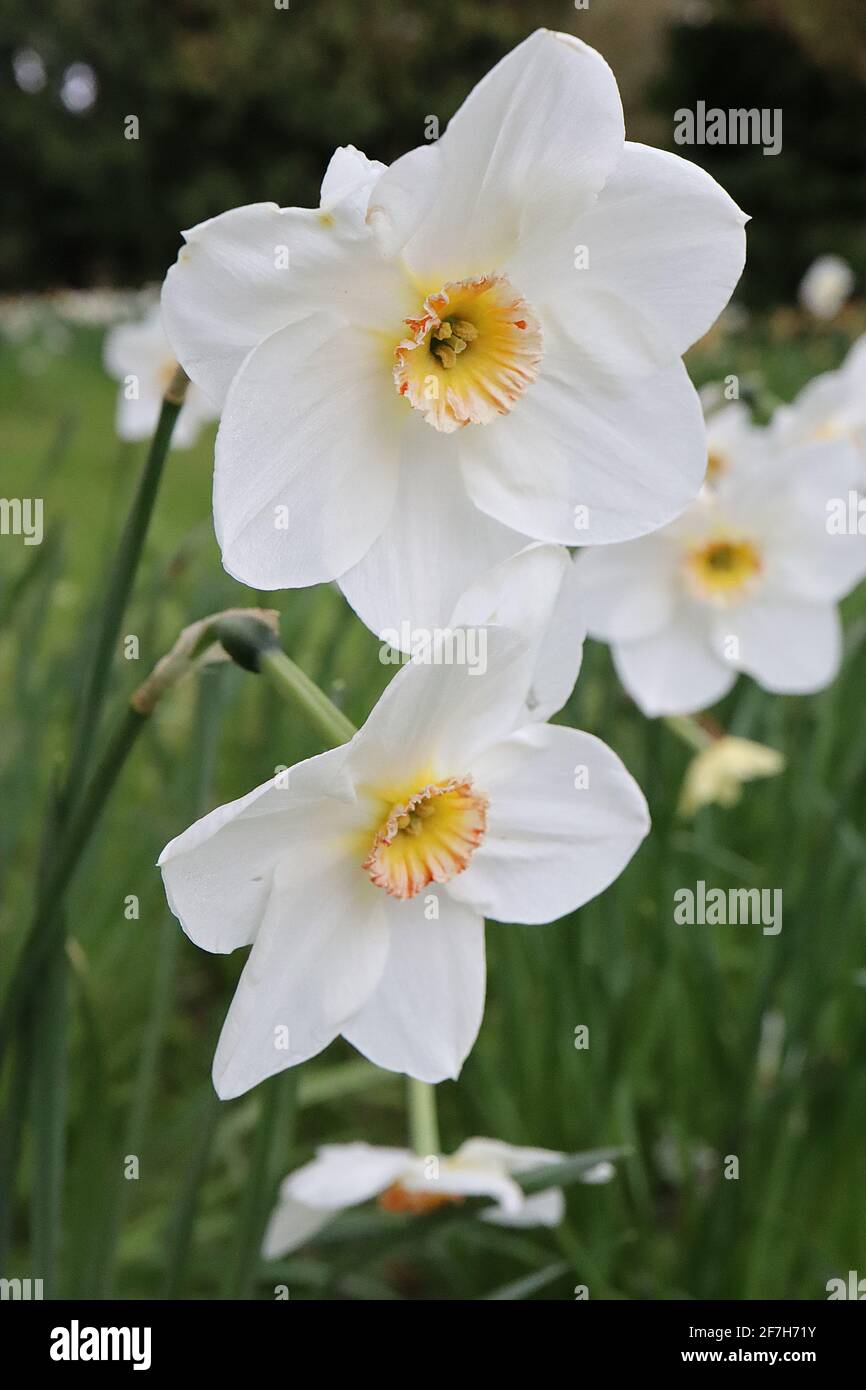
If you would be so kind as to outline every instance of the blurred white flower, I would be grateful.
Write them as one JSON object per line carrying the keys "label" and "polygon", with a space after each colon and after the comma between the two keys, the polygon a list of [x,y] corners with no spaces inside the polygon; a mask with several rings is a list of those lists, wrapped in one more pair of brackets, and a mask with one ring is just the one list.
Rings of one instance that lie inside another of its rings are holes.
{"label": "blurred white flower", "polygon": [[[482,1220],[507,1227],[557,1226],[566,1214],[563,1190],[554,1187],[526,1196],[514,1177],[562,1161],[567,1155],[555,1151],[520,1147],[482,1137],[465,1141],[452,1156],[420,1156],[407,1149],[380,1147],[360,1142],[321,1146],[313,1160],[285,1178],[264,1238],[263,1254],[266,1259],[280,1258],[301,1246],[343,1211],[376,1198],[385,1211],[418,1215],[471,1197],[490,1197],[494,1204],[477,1213]],[[597,1164],[583,1176],[582,1182],[609,1181],[615,1174],[612,1164]]]}
{"label": "blurred white flower", "polygon": [[472,578],[532,538],[569,544],[627,539],[666,523],[699,489],[704,463],[700,406],[679,356],[720,314],[743,268],[745,215],[701,168],[671,154],[624,141],[622,109],[614,77],[601,56],[572,36],[538,30],[498,64],[471,93],[440,139],[412,151],[387,169],[350,147],[336,151],[325,176],[319,210],[283,209],[266,202],[230,211],[191,230],[162,291],[167,332],[186,371],[225,409],[216,447],[215,522],[225,566],[237,578],[266,590],[336,579],[370,628],[441,625]]}
{"label": "blurred white flower", "polygon": [[98,93],[98,82],[93,68],[85,62],[76,62],[69,65],[63,73],[60,95],[61,102],[67,110],[75,114],[83,114],[95,105]]}
{"label": "blurred white flower", "polygon": [[[160,857],[168,901],[187,934],[202,948],[222,953],[253,945],[216,1049],[213,1082],[223,1099],[240,1094],[275,1072],[314,1056],[340,1034],[378,1065],[432,1082],[457,1076],[480,1026],[485,994],[484,917],[537,924],[559,918],[605,889],[620,873],[648,830],[648,810],[638,787],[612,751],[591,735],[538,721],[567,696],[565,666],[550,662],[549,645],[536,636],[561,608],[563,553],[557,547],[537,547],[516,558],[497,578],[500,603],[532,642],[501,626],[484,628],[485,669],[443,659],[441,664],[409,663],[399,671],[352,742],[291,768],[234,803],[217,809],[170,843]],[[482,589],[466,598],[466,612],[486,607]],[[530,714],[531,692],[541,683],[543,698]],[[574,675],[580,650],[569,657]]]}
{"label": "blurred white flower", "polygon": [[692,713],[715,703],[731,688],[739,671],[750,675],[766,689],[781,693],[808,693],[826,686],[839,670],[841,630],[836,604],[866,573],[866,538],[854,532],[836,535],[828,525],[828,508],[835,499],[846,499],[861,474],[857,451],[846,441],[781,446],[771,432],[748,429],[734,450],[728,437],[727,469],[680,518],[656,534],[627,544],[584,551],[577,558],[589,634],[611,643],[615,667],[627,691],[647,716]]}
{"label": "blurred white flower", "polygon": [[[103,353],[106,372],[120,382],[116,416],[116,431],[123,440],[134,441],[150,438],[156,426],[164,394],[177,369],[177,362],[164,334],[159,306],[157,304],[141,322],[118,324],[106,334]],[[172,436],[174,447],[189,448],[195,441],[203,424],[216,418],[217,413],[206,396],[191,382]]]}
{"label": "blurred white flower", "polygon": [[821,255],[813,262],[801,280],[798,293],[801,304],[810,314],[820,319],[834,318],[851,294],[855,281],[855,276],[849,264],[842,258],[833,254]]}
{"label": "blurred white flower", "polygon": [[46,86],[47,76],[44,62],[39,52],[31,47],[16,50],[12,59],[13,72],[16,83],[21,90],[29,94],[38,94]]}
{"label": "blurred white flower", "polygon": [[813,440],[850,438],[861,450],[866,480],[866,335],[862,335],[851,347],[841,367],[814,377],[801,391],[791,404],[780,406],[774,413],[771,426],[774,436],[786,443],[807,442]]}
{"label": "blurred white flower", "polygon": [[757,455],[766,453],[765,434],[754,425],[748,407],[741,401],[726,402],[708,410],[705,401],[707,459],[705,479],[705,486],[717,493],[735,485],[736,475],[744,468],[753,467]]}
{"label": "blurred white flower", "polygon": [[680,796],[679,807],[680,814],[692,818],[704,806],[714,804],[731,807],[741,799],[743,785],[748,781],[779,774],[785,769],[785,758],[778,750],[739,737],[724,735],[714,739],[693,758],[687,769]]}

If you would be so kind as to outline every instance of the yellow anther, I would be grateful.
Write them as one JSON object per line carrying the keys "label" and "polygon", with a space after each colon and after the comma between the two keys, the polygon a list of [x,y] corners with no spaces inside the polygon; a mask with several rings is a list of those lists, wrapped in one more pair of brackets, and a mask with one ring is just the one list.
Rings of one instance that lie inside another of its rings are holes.
{"label": "yellow anther", "polygon": [[472,323],[466,320],[457,320],[452,326],[455,333],[467,343],[474,341],[478,336],[478,330]]}
{"label": "yellow anther", "polygon": [[456,353],[453,348],[445,344],[441,343],[434,346],[431,350],[445,368],[449,368],[453,367],[456,361]]}

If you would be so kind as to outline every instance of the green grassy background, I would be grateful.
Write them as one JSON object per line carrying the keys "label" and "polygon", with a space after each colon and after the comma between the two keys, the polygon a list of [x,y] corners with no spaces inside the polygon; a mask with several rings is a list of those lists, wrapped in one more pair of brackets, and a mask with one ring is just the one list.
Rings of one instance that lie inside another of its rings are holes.
{"label": "green grassy background", "polygon": [[[866,984],[863,934],[866,873],[866,593],[846,601],[846,665],[833,687],[815,698],[771,698],[745,679],[714,712],[726,729],[783,748],[790,762],[784,776],[751,786],[735,810],[706,809],[693,824],[676,819],[675,806],[689,753],[662,724],[645,721],[618,688],[606,649],[588,643],[580,682],[560,720],[596,732],[620,754],[648,795],[654,830],[619,882],[576,915],[546,927],[490,924],[488,1005],[480,1037],[459,1082],[438,1088],[445,1149],[476,1133],[572,1151],[619,1144],[631,1150],[610,1185],[570,1188],[567,1223],[556,1232],[506,1232],[469,1219],[445,1224],[361,1212],[291,1259],[263,1266],[255,1249],[276,1181],[324,1141],[406,1142],[402,1079],[372,1070],[341,1042],[303,1068],[226,1105],[213,1098],[208,1077],[213,1050],[244,954],[212,958],[189,943],[167,911],[155,862],[161,847],[203,810],[241,794],[284,765],[318,750],[316,739],[259,679],[232,669],[214,671],[171,695],[133,753],[68,897],[67,1010],[49,1011],[34,1045],[50,1052],[49,1087],[22,1094],[11,1066],[2,1082],[5,1108],[28,1105],[15,1187],[9,1188],[11,1249],[0,1274],[48,1278],[48,1293],[80,1297],[270,1297],[285,1282],[294,1298],[573,1298],[575,1285],[588,1284],[590,1298],[824,1298],[827,1279],[866,1266]],[[4,986],[28,920],[46,803],[69,743],[72,712],[107,568],[144,452],[114,438],[114,385],[101,373],[99,333],[76,328],[67,351],[34,364],[21,347],[4,346],[0,369],[3,494],[45,497],[46,541],[39,549],[0,537],[0,977]],[[222,572],[210,522],[212,432],[192,451],[172,454],[124,632],[139,635],[140,661],[115,657],[109,719],[186,622],[227,605],[256,600]],[[360,723],[393,670],[377,662],[378,645],[332,587],[266,597],[281,610],[285,649]],[[844,357],[846,332],[807,333],[781,320],[703,344],[689,362],[698,383],[734,370],[757,385],[759,410]],[[675,927],[673,892],[702,878],[713,885],[783,888],[784,931],[771,938],[755,927]],[[139,1180],[123,1179],[124,1157],[139,1156]],[[724,1157],[739,1156],[739,1180],[724,1180]],[[575,1050],[574,1029],[589,1025],[589,1050]],[[140,920],[125,919],[127,895],[140,897]]]}

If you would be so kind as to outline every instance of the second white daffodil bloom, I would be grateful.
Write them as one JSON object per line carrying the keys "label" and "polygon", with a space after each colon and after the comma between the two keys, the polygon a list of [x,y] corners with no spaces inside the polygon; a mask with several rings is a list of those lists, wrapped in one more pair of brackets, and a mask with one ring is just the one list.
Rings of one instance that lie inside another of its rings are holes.
{"label": "second white daffodil bloom", "polygon": [[841,627],[836,603],[866,574],[866,538],[852,530],[842,533],[831,525],[831,507],[857,487],[861,464],[853,444],[843,441],[781,447],[769,431],[750,431],[740,424],[741,453],[730,447],[737,431],[727,434],[726,466],[682,517],[653,535],[628,544],[587,550],[576,557],[590,634],[611,644],[615,667],[627,691],[647,716],[695,713],[723,698],[742,671],[775,693],[809,693],[825,687],[836,675],[841,657]]}
{"label": "second white daffodil bloom", "polygon": [[[150,438],[156,427],[164,395],[176,372],[178,363],[165,335],[160,309],[157,304],[141,321],[118,324],[107,333],[103,350],[104,365],[107,372],[120,382],[116,414],[116,430],[121,439],[132,442]],[[172,442],[175,448],[188,448],[194,444],[203,425],[215,419],[218,413],[204,393],[191,381],[173,431]]]}
{"label": "second white daffodil bloom", "polygon": [[866,486],[866,335],[862,335],[851,347],[842,365],[836,370],[822,373],[811,379],[790,404],[779,406],[772,417],[771,427],[774,437],[785,443],[802,443],[819,440],[849,439],[860,449],[862,464],[861,485]]}
{"label": "second white daffodil bloom", "polygon": [[376,1064],[432,1082],[457,1076],[480,1027],[485,995],[484,917],[523,923],[544,923],[570,912],[606,888],[621,872],[650,827],[643,795],[616,755],[601,741],[581,731],[540,723],[528,706],[540,654],[506,628],[483,629],[485,665],[410,662],[393,678],[363,727],[348,744],[308,760],[206,816],[167,846],[160,859],[168,900],[192,941],[216,953],[252,946],[220,1038],[214,1064],[215,1088],[224,1099],[240,1094],[270,1075],[315,1055],[340,1034]]}
{"label": "second white daffodil bloom", "polygon": [[[556,1151],[516,1146],[488,1138],[475,1138],[465,1141],[452,1156],[420,1156],[407,1149],[374,1146],[361,1142],[320,1146],[313,1160],[285,1178],[265,1235],[262,1253],[266,1259],[280,1258],[303,1245],[342,1212],[374,1199],[383,1210],[400,1214],[418,1215],[474,1197],[487,1197],[494,1200],[477,1214],[484,1221],[511,1227],[557,1226],[565,1216],[565,1197],[560,1187],[525,1195],[515,1177],[564,1161],[566,1155]],[[589,1184],[609,1182],[616,1172],[610,1162],[599,1162],[587,1170],[580,1181]]]}
{"label": "second white daffodil bloom", "polygon": [[235,577],[262,590],[336,580],[370,628],[440,626],[472,579],[531,540],[591,544],[630,539],[668,522],[697,494],[705,466],[700,409],[680,355],[718,317],[740,275],[745,254],[744,215],[706,172],[679,157],[626,141],[615,77],[599,54],[569,35],[538,30],[501,61],[470,94],[439,140],[415,149],[386,169],[350,148],[337,150],[325,176],[320,209],[303,210],[262,203],[229,211],[192,229],[163,289],[163,306],[171,343],[190,376],[224,408],[216,451],[214,512],[224,565]]}

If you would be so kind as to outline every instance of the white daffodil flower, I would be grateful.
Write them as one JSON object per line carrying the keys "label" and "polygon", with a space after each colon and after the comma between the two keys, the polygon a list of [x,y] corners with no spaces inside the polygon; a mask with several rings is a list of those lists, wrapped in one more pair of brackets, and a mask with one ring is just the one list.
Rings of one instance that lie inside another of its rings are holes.
{"label": "white daffodil flower", "polygon": [[433,627],[446,621],[460,593],[483,571],[534,539],[570,544],[627,540],[668,522],[698,493],[705,463],[699,403],[679,357],[710,326],[730,296],[744,262],[744,215],[707,173],[679,157],[626,141],[616,80],[601,56],[572,36],[538,30],[505,58],[475,87],[440,139],[412,151],[386,169],[349,147],[337,151],[325,175],[319,210],[283,209],[269,202],[232,210],[192,229],[162,291],[167,332],[186,371],[224,408],[216,450],[214,514],[224,564],[232,575],[260,589],[295,587],[335,579],[369,628]]}
{"label": "white daffodil flower", "polygon": [[[407,1149],[374,1146],[361,1142],[320,1146],[314,1159],[285,1178],[264,1238],[263,1254],[266,1259],[277,1259],[299,1248],[343,1211],[375,1199],[384,1211],[417,1215],[472,1197],[491,1197],[495,1203],[477,1213],[482,1220],[507,1227],[557,1226],[566,1214],[563,1190],[554,1187],[526,1196],[514,1177],[561,1161],[567,1156],[555,1151],[521,1147],[486,1138],[473,1138],[463,1143],[452,1156],[420,1156]],[[586,1183],[608,1182],[616,1172],[610,1163],[598,1163],[581,1178]]]}
{"label": "white daffodil flower", "polygon": [[801,391],[791,404],[780,406],[774,413],[771,426],[774,436],[785,443],[797,443],[828,439],[846,438],[852,440],[860,449],[863,462],[863,479],[866,483],[866,335],[862,335],[852,346],[840,368],[814,377]]}
{"label": "white daffodil flower", "polygon": [[810,266],[801,280],[798,292],[799,299],[804,308],[817,319],[830,319],[835,317],[851,294],[856,279],[851,267],[840,255],[828,254],[818,257]]}
{"label": "white daffodil flower", "polygon": [[[484,918],[538,924],[561,917],[605,889],[623,869],[650,827],[644,796],[612,750],[591,735],[538,720],[568,696],[562,666],[550,660],[548,642],[526,642],[504,627],[484,627],[484,666],[452,660],[460,644],[442,643],[432,660],[411,661],[399,671],[352,742],[306,761],[205,817],[168,845],[159,859],[170,907],[196,945],[218,953],[252,945],[216,1051],[213,1082],[223,1099],[238,1095],[272,1074],[308,1059],[341,1035],[378,1065],[432,1082],[457,1076],[480,1028],[485,992]],[[536,604],[521,598],[526,631],[545,626],[563,602],[559,548],[538,547],[515,560],[498,585],[522,584]],[[486,604],[480,589],[465,602],[481,611]],[[519,605],[506,594],[499,601],[514,614]]]}
{"label": "white daffodil flower", "polygon": [[615,667],[625,688],[647,716],[694,713],[723,698],[741,671],[776,693],[809,693],[828,685],[839,668],[842,632],[836,604],[866,573],[866,538],[851,531],[838,535],[829,524],[830,509],[856,486],[860,465],[856,450],[845,440],[783,448],[764,430],[763,458],[755,459],[752,436],[717,487],[708,487],[682,517],[653,535],[627,544],[584,551],[576,559],[589,634],[611,644]]}
{"label": "white daffodil flower", "polygon": [[[132,442],[150,438],[155,430],[165,392],[179,366],[164,331],[160,309],[157,304],[141,321],[118,324],[107,333],[102,351],[106,372],[121,383],[117,401],[116,430],[121,439]],[[175,448],[188,448],[194,444],[204,423],[214,420],[218,413],[206,395],[191,381],[173,431],[172,442]]]}

